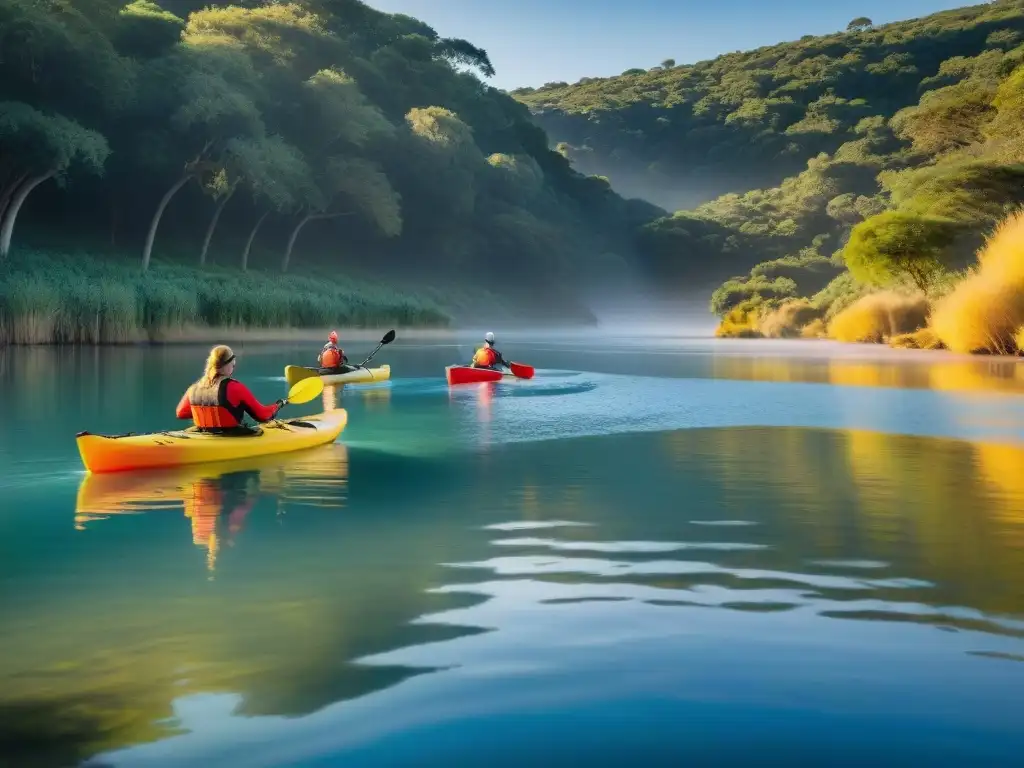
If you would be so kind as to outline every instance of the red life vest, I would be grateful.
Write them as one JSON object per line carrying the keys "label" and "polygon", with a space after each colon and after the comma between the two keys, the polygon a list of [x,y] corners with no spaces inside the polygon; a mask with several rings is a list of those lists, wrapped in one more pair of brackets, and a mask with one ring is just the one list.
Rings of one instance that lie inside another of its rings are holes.
{"label": "red life vest", "polygon": [[497,354],[489,345],[477,350],[474,356],[473,361],[476,366],[483,367],[490,367],[496,364],[497,360]]}
{"label": "red life vest", "polygon": [[192,385],[187,392],[195,427],[206,430],[229,429],[239,427],[242,423],[244,411],[241,405],[232,406],[226,398],[227,387],[233,379],[222,378],[210,384],[201,379]]}
{"label": "red life vest", "polygon": [[324,348],[320,357],[320,366],[323,368],[335,368],[341,366],[343,359],[343,351],[332,343],[328,343]]}

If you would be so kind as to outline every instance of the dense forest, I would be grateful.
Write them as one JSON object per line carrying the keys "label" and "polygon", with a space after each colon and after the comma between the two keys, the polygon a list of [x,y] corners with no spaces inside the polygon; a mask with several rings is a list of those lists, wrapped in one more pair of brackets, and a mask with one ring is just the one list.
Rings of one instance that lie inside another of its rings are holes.
{"label": "dense forest", "polygon": [[578,311],[578,288],[619,275],[633,256],[633,231],[665,211],[615,195],[606,180],[579,174],[555,151],[523,105],[483,81],[494,72],[486,52],[464,40],[443,38],[419,19],[379,12],[356,0],[248,1],[208,8],[206,2],[124,0],[0,0],[0,336],[7,340],[80,340],[129,336],[140,327],[187,323],[291,326],[389,321],[434,324],[448,322],[446,285],[531,310]]}
{"label": "dense forest", "polygon": [[[713,292],[711,310],[725,319],[723,334],[776,335],[808,330],[806,335],[824,334],[827,323],[860,298],[887,288],[905,297],[875,302],[869,314],[889,316],[887,332],[843,331],[833,335],[860,341],[919,329],[938,308],[935,302],[963,287],[988,263],[1003,262],[1001,298],[1006,314],[996,341],[981,335],[970,341],[941,343],[966,350],[1013,351],[1012,328],[1024,326],[1024,252],[1016,245],[1024,236],[1024,221],[1011,215],[1024,198],[1024,1],[1002,0],[876,28],[866,17],[852,20],[847,30],[680,67],[670,60],[648,71],[631,70],[620,76],[515,91],[578,167],[608,176],[615,188],[663,202],[682,201],[695,206],[643,226],[639,238],[647,266],[673,291],[727,281]],[[974,254],[1003,219],[1005,223],[976,262]],[[944,325],[971,325],[963,316]]]}

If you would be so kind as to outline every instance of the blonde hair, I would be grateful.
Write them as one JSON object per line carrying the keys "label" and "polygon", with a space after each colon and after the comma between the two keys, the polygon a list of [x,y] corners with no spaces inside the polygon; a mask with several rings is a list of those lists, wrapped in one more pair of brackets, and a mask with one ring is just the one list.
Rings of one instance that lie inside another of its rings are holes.
{"label": "blonde hair", "polygon": [[222,367],[234,356],[231,348],[225,345],[219,345],[212,348],[206,361],[203,378],[204,382],[209,385],[213,384],[219,374],[219,369]]}

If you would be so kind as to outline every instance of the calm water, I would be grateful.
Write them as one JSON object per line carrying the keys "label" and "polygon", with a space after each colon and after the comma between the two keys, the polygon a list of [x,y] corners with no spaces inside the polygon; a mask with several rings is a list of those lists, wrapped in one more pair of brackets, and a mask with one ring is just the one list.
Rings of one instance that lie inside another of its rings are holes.
{"label": "calm water", "polygon": [[[79,429],[112,433],[167,428],[179,395],[201,368],[204,348],[0,350],[0,620],[0,765],[257,766],[744,764],[1020,764],[1024,726],[1024,364],[825,345],[576,337],[512,338],[501,350],[540,369],[534,381],[448,389],[442,365],[467,358],[472,347],[455,339],[399,341],[378,354],[396,377],[387,385],[348,388],[336,398],[351,419],[339,442],[323,449],[239,465],[140,475],[84,477],[72,437]],[[237,345],[240,377],[267,401],[283,395],[282,368],[317,352],[286,345]],[[350,345],[355,358],[373,345]]]}

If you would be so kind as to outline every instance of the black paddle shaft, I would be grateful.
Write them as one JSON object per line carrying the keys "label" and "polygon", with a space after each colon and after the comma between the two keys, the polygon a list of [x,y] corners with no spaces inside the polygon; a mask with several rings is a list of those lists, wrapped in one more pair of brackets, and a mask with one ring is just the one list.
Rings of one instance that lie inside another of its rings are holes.
{"label": "black paddle shaft", "polygon": [[395,338],[395,331],[392,329],[383,337],[381,341],[369,356],[360,364],[356,368],[363,368],[381,348],[383,346],[392,342]]}

